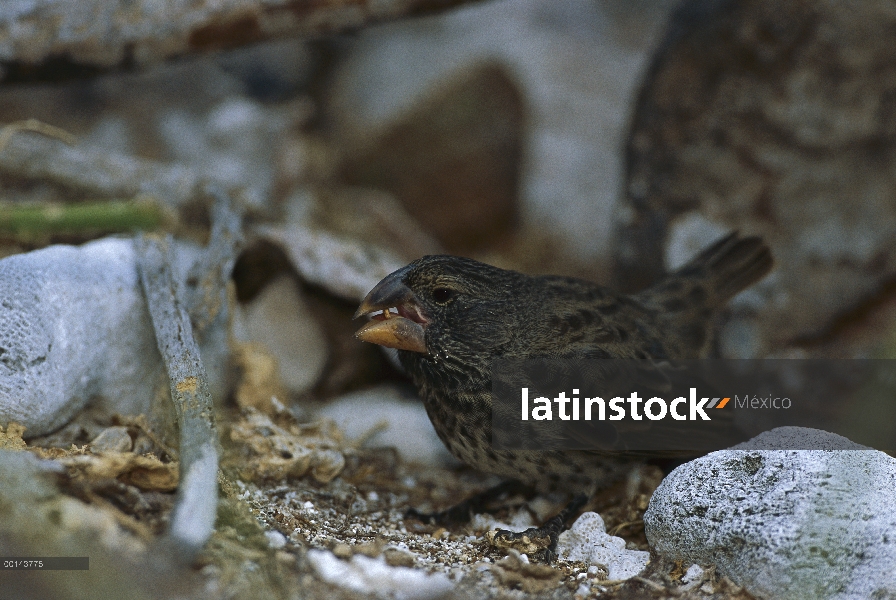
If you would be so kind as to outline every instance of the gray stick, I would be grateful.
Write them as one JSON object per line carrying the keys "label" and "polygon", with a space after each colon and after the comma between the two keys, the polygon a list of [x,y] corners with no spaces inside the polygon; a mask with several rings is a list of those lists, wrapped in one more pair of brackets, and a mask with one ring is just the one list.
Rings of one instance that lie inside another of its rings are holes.
{"label": "gray stick", "polygon": [[171,393],[180,429],[179,471],[180,475],[177,497],[171,520],[169,535],[175,547],[187,560],[191,560],[212,534],[216,516],[217,498],[218,445],[213,406],[209,391],[207,376],[201,361],[188,313],[180,297],[171,269],[171,254],[173,241],[170,235],[161,238],[143,234],[136,241],[140,275],[160,350],[170,379]]}
{"label": "gray stick", "polygon": [[205,186],[205,194],[215,199],[211,209],[211,231],[209,244],[201,258],[192,268],[188,280],[196,282],[186,297],[186,304],[197,335],[201,339],[202,334],[208,326],[218,318],[226,317],[227,287],[238,253],[243,241],[242,224],[243,211],[241,203],[233,201],[232,196],[223,190],[219,185],[210,183]]}

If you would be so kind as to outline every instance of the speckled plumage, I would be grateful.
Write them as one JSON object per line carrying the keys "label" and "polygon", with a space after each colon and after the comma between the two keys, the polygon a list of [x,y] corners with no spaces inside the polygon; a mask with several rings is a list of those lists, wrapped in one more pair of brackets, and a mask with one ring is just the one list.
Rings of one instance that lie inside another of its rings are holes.
{"label": "speckled plumage", "polygon": [[415,310],[425,317],[424,339],[428,353],[399,350],[399,358],[417,386],[438,435],[454,455],[475,468],[545,488],[561,487],[570,491],[587,490],[610,482],[622,473],[631,460],[590,451],[532,451],[495,449],[491,442],[491,364],[494,358],[697,358],[705,355],[710,345],[713,313],[735,294],[765,276],[773,265],[769,250],[757,237],[740,238],[735,232],[705,250],[690,263],[643,292],[630,296],[619,294],[606,287],[575,278],[552,276],[530,276],[454,256],[426,256],[389,277],[411,290]]}

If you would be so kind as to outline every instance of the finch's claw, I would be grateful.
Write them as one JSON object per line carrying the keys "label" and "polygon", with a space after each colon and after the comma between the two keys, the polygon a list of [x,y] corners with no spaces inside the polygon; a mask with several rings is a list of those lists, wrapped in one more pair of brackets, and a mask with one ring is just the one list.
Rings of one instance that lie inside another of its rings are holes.
{"label": "finch's claw", "polygon": [[559,514],[545,522],[541,527],[534,527],[521,532],[513,532],[501,529],[488,532],[487,537],[492,546],[505,550],[511,548],[525,554],[533,561],[549,563],[555,559],[558,540],[567,520],[587,503],[587,496],[581,495],[573,499]]}
{"label": "finch's claw", "polygon": [[541,527],[534,527],[521,532],[514,532],[507,530],[499,529],[488,532],[487,536],[490,543],[493,547],[505,550],[513,549],[522,554],[526,554],[532,561],[549,563],[555,556],[555,551],[560,529],[547,527],[550,522]]}

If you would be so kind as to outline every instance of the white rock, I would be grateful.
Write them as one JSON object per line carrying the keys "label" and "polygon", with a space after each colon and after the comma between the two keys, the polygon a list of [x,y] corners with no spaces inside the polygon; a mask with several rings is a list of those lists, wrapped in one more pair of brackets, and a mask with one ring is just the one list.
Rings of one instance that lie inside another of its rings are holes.
{"label": "white rock", "polygon": [[372,436],[365,444],[369,447],[394,447],[404,460],[434,465],[457,464],[436,434],[423,405],[418,399],[391,386],[381,386],[359,392],[348,394],[330,402],[317,413],[318,417],[332,420],[351,438],[357,438],[368,433],[380,424],[385,424],[385,428]]}
{"label": "white rock", "polygon": [[[122,414],[146,413],[164,372],[138,274],[132,239],[104,238],[78,247],[59,245],[0,259],[0,425],[15,421],[25,426],[28,438],[49,433],[65,424],[94,397],[100,410]],[[222,332],[208,329],[202,352],[213,395],[221,393],[225,348],[211,347]],[[184,277],[195,256],[195,248],[178,245],[174,275]]]}
{"label": "white rock", "polygon": [[557,547],[557,555],[564,560],[585,562],[594,565],[605,566],[608,570],[608,577],[612,580],[628,579],[635,576],[645,568],[649,560],[649,553],[645,551],[627,550],[623,538],[607,535],[603,520],[600,515],[594,512],[586,512],[579,517],[569,530],[560,534]]}
{"label": "white rock", "polygon": [[395,598],[397,600],[408,600],[438,597],[451,591],[454,585],[446,575],[439,573],[430,575],[424,571],[406,567],[394,567],[387,565],[383,557],[373,558],[358,554],[354,555],[349,562],[341,560],[329,551],[316,549],[310,549],[307,554],[308,561],[320,577],[329,583],[360,593],[372,593],[379,597]]}
{"label": "white rock", "polygon": [[62,426],[94,396],[104,396],[115,401],[117,410],[123,414],[144,412],[149,406],[162,366],[139,281],[132,242],[128,239],[103,239],[78,247],[58,245],[0,260],[0,423],[15,421],[25,426],[27,435],[32,436],[48,433]]}
{"label": "white rock", "polygon": [[281,532],[277,531],[266,531],[265,535],[268,541],[268,546],[273,549],[280,549],[286,546],[287,540],[285,536]]}
{"label": "white rock", "polygon": [[682,582],[686,584],[699,582],[703,578],[705,571],[703,568],[696,564],[692,564],[687,570],[682,577]]}
{"label": "white rock", "polygon": [[522,507],[517,512],[510,516],[507,522],[498,521],[493,515],[486,513],[479,513],[474,515],[470,522],[470,528],[474,531],[489,531],[495,529],[502,529],[514,532],[522,532],[529,528],[536,526],[529,511]]}
{"label": "white rock", "polygon": [[277,360],[280,378],[288,390],[295,393],[301,393],[313,386],[323,372],[328,353],[327,343],[321,328],[307,308],[293,280],[284,276],[268,284],[251,303],[234,311],[233,336],[242,341],[254,341],[262,343]]}
{"label": "white rock", "polygon": [[118,426],[114,426],[105,429],[90,442],[90,450],[94,452],[128,452],[133,448],[133,443],[126,427]]}
{"label": "white rock", "polygon": [[774,429],[732,449],[716,452],[678,467],[664,480],[654,494],[644,518],[646,535],[653,548],[671,559],[711,565],[758,598],[794,599],[801,598],[853,599],[896,596],[896,468],[896,459],[884,453],[859,446],[840,436],[817,430],[790,427]]}

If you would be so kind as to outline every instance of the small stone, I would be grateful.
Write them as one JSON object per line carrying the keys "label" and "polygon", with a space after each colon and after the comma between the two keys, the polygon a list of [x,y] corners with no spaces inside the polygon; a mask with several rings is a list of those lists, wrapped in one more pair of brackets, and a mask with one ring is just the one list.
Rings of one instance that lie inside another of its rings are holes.
{"label": "small stone", "polygon": [[692,564],[685,573],[682,578],[682,582],[687,584],[688,583],[699,581],[703,578],[705,572],[703,568],[696,564]]}
{"label": "small stone", "polygon": [[353,554],[352,547],[345,543],[338,543],[333,547],[332,551],[335,556],[342,559],[346,559],[350,558]]}
{"label": "small stone", "polygon": [[91,451],[96,452],[127,452],[131,451],[133,445],[133,441],[128,432],[126,427],[118,426],[114,426],[106,429],[99,434],[90,444]]}
{"label": "small stone", "polygon": [[280,531],[266,531],[265,535],[268,541],[268,546],[272,549],[278,550],[284,548],[287,542],[286,538]]}
{"label": "small stone", "polygon": [[318,481],[322,483],[326,483],[332,480],[341,472],[345,465],[345,460],[343,454],[337,450],[329,449],[321,449],[314,452],[311,462],[311,472],[313,477]]}
{"label": "small stone", "polygon": [[363,555],[372,558],[376,558],[383,554],[383,544],[378,542],[367,542],[359,545],[354,548],[355,553]]}
{"label": "small stone", "polygon": [[414,566],[415,558],[412,553],[396,548],[387,548],[383,553],[386,563],[391,566],[395,566],[410,567]]}

